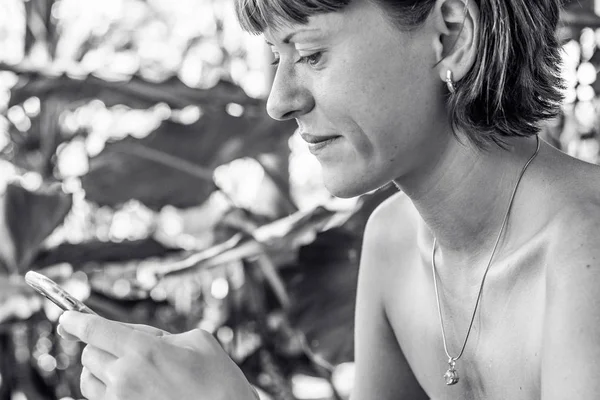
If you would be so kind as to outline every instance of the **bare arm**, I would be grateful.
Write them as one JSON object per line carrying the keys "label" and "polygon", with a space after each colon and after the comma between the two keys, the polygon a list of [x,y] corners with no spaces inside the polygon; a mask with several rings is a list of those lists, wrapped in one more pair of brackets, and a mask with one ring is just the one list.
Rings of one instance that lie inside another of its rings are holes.
{"label": "bare arm", "polygon": [[571,218],[570,227],[563,230],[560,235],[562,240],[550,249],[547,277],[547,297],[542,360],[542,400],[577,399],[600,399],[600,309],[600,207],[596,206],[592,210],[588,210],[579,218]]}
{"label": "bare arm", "polygon": [[382,298],[382,293],[386,276],[384,262],[380,255],[391,242],[389,233],[386,228],[389,224],[389,207],[396,205],[388,202],[375,211],[368,223],[365,233],[359,276],[356,309],[355,347],[356,377],[351,400],[400,400],[404,399],[417,400],[428,398],[416,380],[402,352],[385,314]]}

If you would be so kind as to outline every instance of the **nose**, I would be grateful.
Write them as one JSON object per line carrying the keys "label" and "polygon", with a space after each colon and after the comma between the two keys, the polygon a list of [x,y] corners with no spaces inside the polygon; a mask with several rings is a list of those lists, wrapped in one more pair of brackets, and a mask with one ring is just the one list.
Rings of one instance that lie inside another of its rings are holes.
{"label": "nose", "polygon": [[271,118],[278,120],[286,120],[296,118],[309,112],[314,108],[314,99],[310,91],[297,75],[293,73],[287,73],[280,67],[275,75],[274,81],[266,105],[267,111]]}

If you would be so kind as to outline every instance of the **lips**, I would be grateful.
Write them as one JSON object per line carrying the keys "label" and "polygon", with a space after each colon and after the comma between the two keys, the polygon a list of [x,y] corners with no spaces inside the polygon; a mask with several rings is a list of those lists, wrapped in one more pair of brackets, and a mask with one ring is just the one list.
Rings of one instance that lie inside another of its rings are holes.
{"label": "lips", "polygon": [[302,136],[303,140],[310,144],[316,144],[324,142],[340,137],[340,135],[315,135],[307,133],[301,133],[301,138]]}
{"label": "lips", "polygon": [[305,133],[301,133],[301,137],[308,143],[308,149],[313,155],[317,155],[321,153],[335,143],[343,136],[339,135],[316,135],[310,134],[303,132]]}

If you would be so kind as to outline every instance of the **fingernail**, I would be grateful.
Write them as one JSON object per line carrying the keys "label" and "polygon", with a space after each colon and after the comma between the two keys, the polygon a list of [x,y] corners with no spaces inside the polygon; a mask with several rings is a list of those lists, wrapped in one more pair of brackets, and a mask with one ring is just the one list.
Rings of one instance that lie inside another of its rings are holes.
{"label": "fingernail", "polygon": [[59,322],[62,323],[68,323],[68,320],[72,318],[72,315],[75,313],[72,311],[64,311],[59,318]]}
{"label": "fingernail", "polygon": [[64,313],[63,311],[59,317],[58,321],[61,323],[63,322],[65,314],[69,311],[65,311]]}
{"label": "fingernail", "polygon": [[64,328],[60,325],[56,327],[56,333],[57,333],[64,338],[67,333]]}
{"label": "fingernail", "polygon": [[64,328],[60,325],[59,324],[57,328],[57,332],[62,338],[66,338],[67,333],[65,332]]}

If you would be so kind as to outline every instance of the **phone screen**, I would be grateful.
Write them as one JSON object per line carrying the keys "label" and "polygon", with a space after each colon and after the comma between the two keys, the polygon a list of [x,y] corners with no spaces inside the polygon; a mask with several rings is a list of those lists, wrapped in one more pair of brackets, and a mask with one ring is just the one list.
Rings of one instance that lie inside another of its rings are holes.
{"label": "phone screen", "polygon": [[55,282],[43,275],[33,271],[28,271],[25,276],[25,280],[31,287],[65,311],[78,311],[84,313],[92,314],[96,315],[96,313],[61,287]]}

